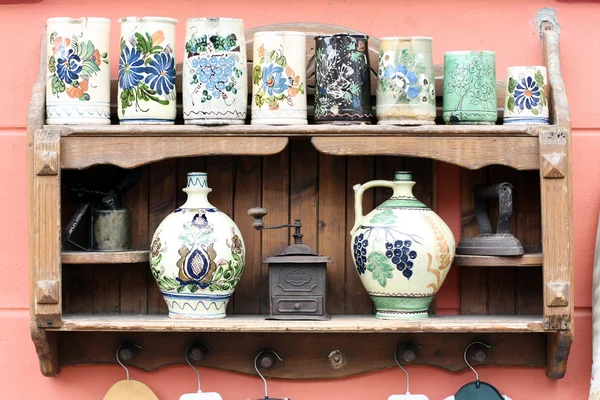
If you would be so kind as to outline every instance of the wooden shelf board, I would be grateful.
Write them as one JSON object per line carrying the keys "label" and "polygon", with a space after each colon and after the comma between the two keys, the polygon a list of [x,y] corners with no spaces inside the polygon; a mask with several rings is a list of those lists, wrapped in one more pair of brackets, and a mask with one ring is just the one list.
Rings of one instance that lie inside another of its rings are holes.
{"label": "wooden shelf board", "polygon": [[230,315],[223,319],[211,320],[185,320],[171,319],[165,315],[115,315],[93,314],[68,314],[63,316],[62,331],[147,332],[231,332],[254,333],[386,333],[413,332],[465,332],[497,332],[544,332],[543,316],[432,316],[426,319],[416,320],[381,320],[369,315],[337,315],[326,321],[283,321],[265,320],[265,315]]}
{"label": "wooden shelf board", "polygon": [[463,255],[456,255],[453,266],[470,267],[532,267],[541,266],[543,263],[543,257],[542,253],[532,253],[517,257],[491,256]]}
{"label": "wooden shelf board", "polygon": [[468,137],[477,136],[493,137],[504,136],[530,136],[537,137],[541,131],[556,128],[550,125],[545,126],[519,125],[438,125],[411,126],[371,125],[339,125],[317,124],[283,126],[247,125],[215,126],[173,125],[118,125],[96,126],[91,125],[65,126],[46,125],[45,129],[58,129],[63,137],[92,136],[117,136],[121,137],[132,136],[161,136],[165,137],[174,136],[267,136],[271,137],[322,136],[417,136],[423,135],[444,136],[464,136]]}
{"label": "wooden shelf board", "polygon": [[130,251],[106,252],[94,252],[72,251],[63,251],[61,258],[63,264],[124,264],[148,262],[149,258],[149,252],[145,250],[134,250]]}

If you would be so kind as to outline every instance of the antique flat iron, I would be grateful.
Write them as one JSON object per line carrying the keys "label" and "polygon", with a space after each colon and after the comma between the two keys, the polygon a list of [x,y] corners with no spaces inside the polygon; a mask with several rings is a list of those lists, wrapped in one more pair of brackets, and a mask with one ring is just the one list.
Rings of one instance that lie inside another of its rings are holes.
{"label": "antique flat iron", "polygon": [[[469,255],[508,256],[520,256],[524,254],[524,250],[519,240],[510,233],[510,221],[513,211],[512,185],[506,182],[497,184],[477,186],[474,190],[474,213],[479,229],[479,234],[473,238],[463,238],[456,249],[456,254]],[[488,201],[498,198],[499,206],[499,214],[496,234],[493,232],[488,214]]]}

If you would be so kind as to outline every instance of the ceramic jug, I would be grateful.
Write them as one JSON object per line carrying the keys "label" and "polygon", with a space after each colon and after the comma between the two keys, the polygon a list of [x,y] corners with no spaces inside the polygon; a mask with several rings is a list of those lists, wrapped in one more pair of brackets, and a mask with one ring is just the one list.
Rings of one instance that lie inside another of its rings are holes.
{"label": "ceramic jug", "polygon": [[118,116],[121,124],[174,124],[176,113],[175,33],[176,19],[161,17],[128,17],[120,19],[121,26],[120,55],[118,75]]}
{"label": "ceramic jug", "polygon": [[[442,285],[451,267],[455,253],[455,239],[449,228],[439,216],[413,196],[412,189],[415,183],[410,172],[396,172],[393,181],[377,180],[354,186],[355,198],[355,223],[350,233],[353,258],[359,277],[376,306],[376,317],[384,319],[398,319],[427,318],[429,305]],[[387,187],[393,189],[393,196],[363,216],[362,203],[363,192],[373,187]]]}
{"label": "ceramic jug", "polygon": [[314,117],[315,123],[327,123],[342,124],[365,123],[370,124],[372,119],[370,73],[367,35],[334,34],[315,36],[315,94]]}
{"label": "ceramic jug", "polygon": [[443,120],[448,124],[495,124],[498,116],[497,109],[496,75],[495,68],[495,53],[491,51],[453,51],[445,53],[444,64]]}
{"label": "ceramic jug", "polygon": [[504,115],[504,124],[549,124],[548,92],[548,83],[546,67],[541,66],[514,66],[507,69],[506,91]]}
{"label": "ceramic jug", "polygon": [[435,77],[433,68],[432,47],[432,38],[426,37],[387,37],[380,40],[380,52],[378,72],[378,81],[376,97],[377,102],[376,111],[378,124],[391,125],[427,125],[435,123],[436,107]]}
{"label": "ceramic jug", "polygon": [[195,18],[187,20],[185,50],[182,87],[184,124],[211,125],[244,124],[246,118],[248,89],[246,51],[243,20],[232,18]]}
{"label": "ceramic jug", "polygon": [[273,125],[300,125],[307,124],[306,80],[306,36],[303,32],[287,31],[266,31],[255,33],[253,43],[252,98],[252,124]]}
{"label": "ceramic jug", "polygon": [[109,40],[110,20],[105,18],[80,18],[59,17],[47,19],[46,31],[47,63],[46,104],[46,124],[110,124],[110,79]]}
{"label": "ceramic jug", "polygon": [[206,173],[193,172],[187,175],[187,186],[184,190],[188,196],[187,201],[162,221],[153,236],[150,252],[150,264],[153,275],[167,304],[170,318],[225,318],[226,306],[241,278],[245,261],[245,248],[241,233],[235,223],[224,213],[218,210],[208,201],[207,196],[211,190],[208,186]]}

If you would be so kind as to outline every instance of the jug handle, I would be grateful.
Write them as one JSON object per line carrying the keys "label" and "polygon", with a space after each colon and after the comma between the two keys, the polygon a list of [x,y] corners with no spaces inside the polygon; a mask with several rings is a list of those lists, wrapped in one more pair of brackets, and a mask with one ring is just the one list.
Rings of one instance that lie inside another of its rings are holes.
{"label": "jug handle", "polygon": [[374,180],[361,185],[362,184],[357,184],[352,187],[355,193],[355,220],[354,225],[350,233],[352,235],[356,232],[364,215],[363,214],[362,200],[364,192],[370,188],[379,187],[386,187],[394,189],[396,186],[393,181],[381,180]]}

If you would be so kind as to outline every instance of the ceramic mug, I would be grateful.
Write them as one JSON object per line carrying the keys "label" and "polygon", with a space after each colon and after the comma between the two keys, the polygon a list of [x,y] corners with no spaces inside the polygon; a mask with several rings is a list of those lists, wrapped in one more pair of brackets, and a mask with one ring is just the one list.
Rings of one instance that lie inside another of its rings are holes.
{"label": "ceramic mug", "polygon": [[540,66],[514,66],[507,69],[507,86],[505,99],[504,120],[504,124],[549,124],[548,94],[548,83],[546,67]]}
{"label": "ceramic mug", "polygon": [[448,124],[494,124],[497,119],[497,102],[495,60],[495,53],[491,51],[454,51],[445,53],[444,64],[443,120]]}
{"label": "ceramic mug", "polygon": [[320,35],[315,37],[316,62],[315,67],[315,98],[314,115],[315,123],[337,123],[341,124],[364,123],[370,124],[372,118],[370,72],[367,35],[333,34],[335,35]]}
{"label": "ceramic mug", "polygon": [[121,27],[120,52],[118,79],[118,113],[121,124],[174,124],[176,113],[176,95],[175,46],[175,28],[177,20],[164,17],[127,17],[120,19]]}
{"label": "ceramic mug", "polygon": [[252,124],[273,125],[298,125],[307,124],[306,81],[306,36],[303,32],[287,31],[266,31],[255,33],[253,42],[252,101]]}
{"label": "ceramic mug", "polygon": [[232,18],[195,18],[187,20],[185,51],[182,90],[184,124],[211,125],[244,124],[246,119],[248,86],[247,75],[247,62],[243,20]]}
{"label": "ceramic mug", "polygon": [[46,107],[46,124],[110,124],[110,79],[109,42],[110,20],[105,18],[80,18],[59,17],[48,19],[46,28],[47,64]]}
{"label": "ceramic mug", "polygon": [[378,72],[378,81],[376,97],[377,102],[376,111],[378,124],[389,125],[426,125],[435,123],[436,111],[435,77],[433,69],[432,46],[432,39],[428,37],[387,37],[380,40],[380,52]]}

